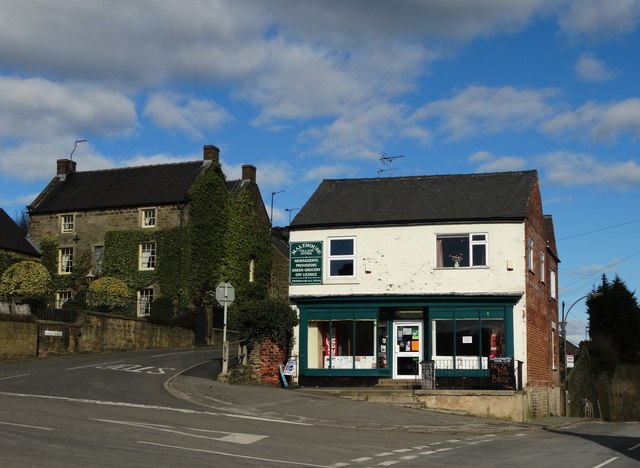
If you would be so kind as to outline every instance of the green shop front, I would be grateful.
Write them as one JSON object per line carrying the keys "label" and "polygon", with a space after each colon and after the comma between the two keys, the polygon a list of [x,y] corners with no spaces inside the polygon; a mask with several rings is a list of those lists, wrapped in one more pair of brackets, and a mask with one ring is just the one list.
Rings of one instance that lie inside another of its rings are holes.
{"label": "green shop front", "polygon": [[383,379],[406,380],[422,380],[423,363],[430,362],[435,370],[436,385],[440,388],[496,388],[489,377],[492,360],[514,357],[513,309],[520,296],[412,296],[332,297],[290,297],[300,312],[299,358],[299,384],[305,386],[371,386]]}

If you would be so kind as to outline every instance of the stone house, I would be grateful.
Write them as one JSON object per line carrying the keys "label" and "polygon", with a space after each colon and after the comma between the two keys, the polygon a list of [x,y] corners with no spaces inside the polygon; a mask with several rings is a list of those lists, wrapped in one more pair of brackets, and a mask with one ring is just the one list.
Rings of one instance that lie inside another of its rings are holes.
{"label": "stone house", "polygon": [[[190,274],[187,251],[183,246],[190,226],[203,223],[202,219],[194,219],[194,188],[207,174],[218,173],[224,188],[231,198],[244,200],[253,216],[250,237],[269,234],[269,220],[256,180],[256,166],[242,165],[242,179],[226,181],[220,167],[218,147],[207,145],[203,149],[203,160],[168,164],[78,172],[75,161],[64,159],[57,160],[57,173],[29,207],[30,225],[29,236],[37,244],[53,241],[57,250],[55,262],[58,277],[69,281],[60,281],[56,295],[56,307],[70,300],[92,280],[103,276],[109,264],[109,252],[134,271],[129,272],[112,268],[107,272],[116,277],[120,276],[136,294],[138,316],[149,315],[153,301],[165,296],[176,300],[182,284]],[[256,272],[270,270],[272,251],[267,258],[260,252],[244,251],[243,281],[253,282]],[[206,257],[207,249],[220,249],[223,238],[211,240],[206,239],[201,242],[197,256]],[[138,240],[121,248],[115,247],[113,233],[130,233]],[[201,284],[210,288],[218,278],[196,278]],[[170,232],[176,233],[173,242],[161,243],[162,235]],[[205,192],[199,196],[211,205],[214,194]],[[160,279],[161,271],[165,272],[164,286]],[[213,227],[216,219],[208,221]],[[202,229],[206,231],[208,226],[203,224]]]}
{"label": "stone house", "polygon": [[[435,374],[435,389],[523,391],[530,414],[560,413],[557,275],[558,263],[552,218],[543,214],[537,171],[515,172],[364,179],[324,180],[290,224],[291,271],[289,299],[299,313],[298,380],[301,385],[366,386],[423,382]],[[507,371],[506,379],[493,373]]]}

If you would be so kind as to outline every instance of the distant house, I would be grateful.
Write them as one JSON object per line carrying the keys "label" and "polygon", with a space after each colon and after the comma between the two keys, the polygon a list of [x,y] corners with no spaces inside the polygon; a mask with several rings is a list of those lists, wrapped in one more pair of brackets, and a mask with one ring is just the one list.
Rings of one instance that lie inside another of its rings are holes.
{"label": "distant house", "polygon": [[[179,163],[80,172],[76,170],[76,162],[68,159],[57,160],[57,174],[28,208],[30,217],[30,237],[38,244],[46,245],[46,260],[53,264],[58,282],[57,301],[59,305],[69,300],[91,280],[103,276],[112,276],[122,279],[136,295],[138,316],[149,315],[152,303],[162,297],[175,301],[189,301],[200,304],[206,292],[213,289],[220,279],[232,281],[237,288],[247,288],[252,283],[261,283],[265,290],[269,287],[272,255],[269,233],[269,220],[256,180],[256,166],[242,165],[242,179],[226,181],[219,162],[219,148],[208,144],[203,151],[203,160]],[[238,209],[234,219],[233,203],[241,204],[247,209]],[[267,247],[258,243],[266,238]]]}
{"label": "distant house", "polygon": [[433,362],[437,389],[489,389],[502,388],[492,384],[490,364],[498,358],[514,364],[515,378],[526,393],[530,412],[543,414],[560,408],[557,281],[558,258],[551,217],[543,214],[537,171],[365,179],[324,180],[290,224],[291,265],[289,299],[299,312],[299,382],[304,385],[374,385],[382,381],[419,381],[423,376],[423,363]]}
{"label": "distant house", "polygon": [[[27,259],[41,256],[39,252],[33,244],[14,221],[4,210],[0,208],[0,255],[7,257],[11,257],[15,259]],[[0,274],[6,266],[6,262],[0,262]]]}

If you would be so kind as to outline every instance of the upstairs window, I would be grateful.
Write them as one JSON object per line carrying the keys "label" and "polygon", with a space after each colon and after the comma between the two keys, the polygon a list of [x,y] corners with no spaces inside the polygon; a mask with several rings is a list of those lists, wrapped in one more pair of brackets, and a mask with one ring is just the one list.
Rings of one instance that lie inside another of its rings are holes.
{"label": "upstairs window", "polygon": [[73,267],[73,248],[62,248],[58,250],[58,274],[71,274]]}
{"label": "upstairs window", "polygon": [[102,272],[103,262],[104,250],[104,246],[100,245],[96,245],[94,248],[94,252],[92,264],[92,272],[97,276],[101,276]]}
{"label": "upstairs window", "polygon": [[156,243],[152,241],[153,242],[144,242],[139,245],[139,270],[151,270],[155,269],[156,261]]}
{"label": "upstairs window", "polygon": [[329,239],[329,277],[355,277],[355,238],[337,238]]}
{"label": "upstairs window", "polygon": [[550,295],[552,299],[557,300],[556,278],[556,273],[554,270],[550,270]]}
{"label": "upstairs window", "polygon": [[145,228],[150,227],[156,227],[156,208],[146,208],[141,210],[141,227]]}
{"label": "upstairs window", "polygon": [[61,231],[62,233],[66,233],[73,232],[74,230],[74,215],[72,214],[65,214],[60,217],[61,223]]}
{"label": "upstairs window", "polygon": [[488,265],[487,260],[487,244],[488,246],[487,234],[481,233],[471,233],[473,234],[440,235],[436,237],[437,249],[437,268],[484,267]]}
{"label": "upstairs window", "polygon": [[544,283],[546,278],[545,277],[545,253],[542,251],[540,251],[540,281]]}
{"label": "upstairs window", "polygon": [[533,272],[533,263],[534,257],[533,248],[534,246],[533,241],[534,240],[529,237],[527,240],[527,266],[529,270]]}

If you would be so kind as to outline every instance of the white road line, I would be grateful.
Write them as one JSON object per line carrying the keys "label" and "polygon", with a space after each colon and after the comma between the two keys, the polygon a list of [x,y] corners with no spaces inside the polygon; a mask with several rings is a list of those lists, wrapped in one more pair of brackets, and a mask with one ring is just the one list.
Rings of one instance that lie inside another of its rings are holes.
{"label": "white road line", "polygon": [[627,449],[627,451],[631,451],[635,450],[635,449],[640,447],[640,443]]}
{"label": "white road line", "polygon": [[351,462],[358,463],[362,463],[366,461],[372,460],[374,458],[370,457],[362,457],[358,458],[351,460]]}
{"label": "white road line", "polygon": [[396,453],[403,453],[411,451],[413,449],[404,448],[402,449],[397,449],[392,452]]}
{"label": "white road line", "polygon": [[154,358],[167,356],[181,354],[187,354],[195,352],[193,351],[184,351],[180,352],[166,353],[150,356],[150,358]]}
{"label": "white road line", "polygon": [[138,441],[139,444],[142,444],[160,447],[170,448],[180,450],[211,454],[230,457],[277,463],[310,467],[325,468],[325,465],[318,465],[307,463],[297,462],[286,460],[273,459],[257,457],[209,450],[185,447],[142,441]]}
{"label": "white road line", "polygon": [[65,369],[68,371],[71,370],[83,369],[86,368],[90,368],[95,367],[101,365],[106,365],[120,363],[125,361],[115,361],[104,363],[96,363],[88,365],[70,368]]}
{"label": "white road line", "polygon": [[437,452],[435,451],[423,451],[425,452],[420,452],[419,455],[429,455]]}
{"label": "white road line", "polygon": [[400,460],[392,460],[388,461],[382,462],[377,465],[381,466],[390,466],[396,464],[400,462]]}
{"label": "white road line", "polygon": [[89,404],[109,406],[137,408],[142,409],[149,409],[176,412],[186,414],[198,414],[214,416],[221,416],[240,419],[244,419],[268,422],[293,425],[312,426],[312,424],[308,423],[249,416],[229,413],[218,413],[205,411],[201,411],[179,408],[121,402],[106,401],[65,397],[44,395],[16,393],[6,392],[0,391],[0,395],[25,398],[35,398],[64,401]]}
{"label": "white road line", "polygon": [[418,457],[416,456],[418,455],[408,455],[400,457],[401,460],[412,460]]}
{"label": "white road line", "polygon": [[14,423],[4,422],[0,421],[0,425],[14,426],[33,429],[49,431],[53,431],[54,429],[52,428],[44,427],[29,425]]}
{"label": "white road line", "polygon": [[96,421],[122,425],[149,429],[181,435],[189,437],[221,441],[246,445],[254,443],[266,438],[269,436],[252,434],[198,429],[192,429],[195,431],[220,434],[222,436],[216,437],[208,436],[190,433],[179,430],[171,426],[162,426],[151,424],[124,421],[100,419],[92,419]]}
{"label": "white road line", "polygon": [[391,455],[394,455],[394,453],[390,452],[383,452],[373,455],[376,457],[383,457]]}
{"label": "white road line", "polygon": [[29,374],[23,374],[19,375],[16,375],[4,377],[0,378],[0,380],[6,380],[16,378],[25,377],[31,375]]}
{"label": "white road line", "polygon": [[594,468],[600,468],[618,459],[618,457],[613,457],[600,464],[593,467]]}

